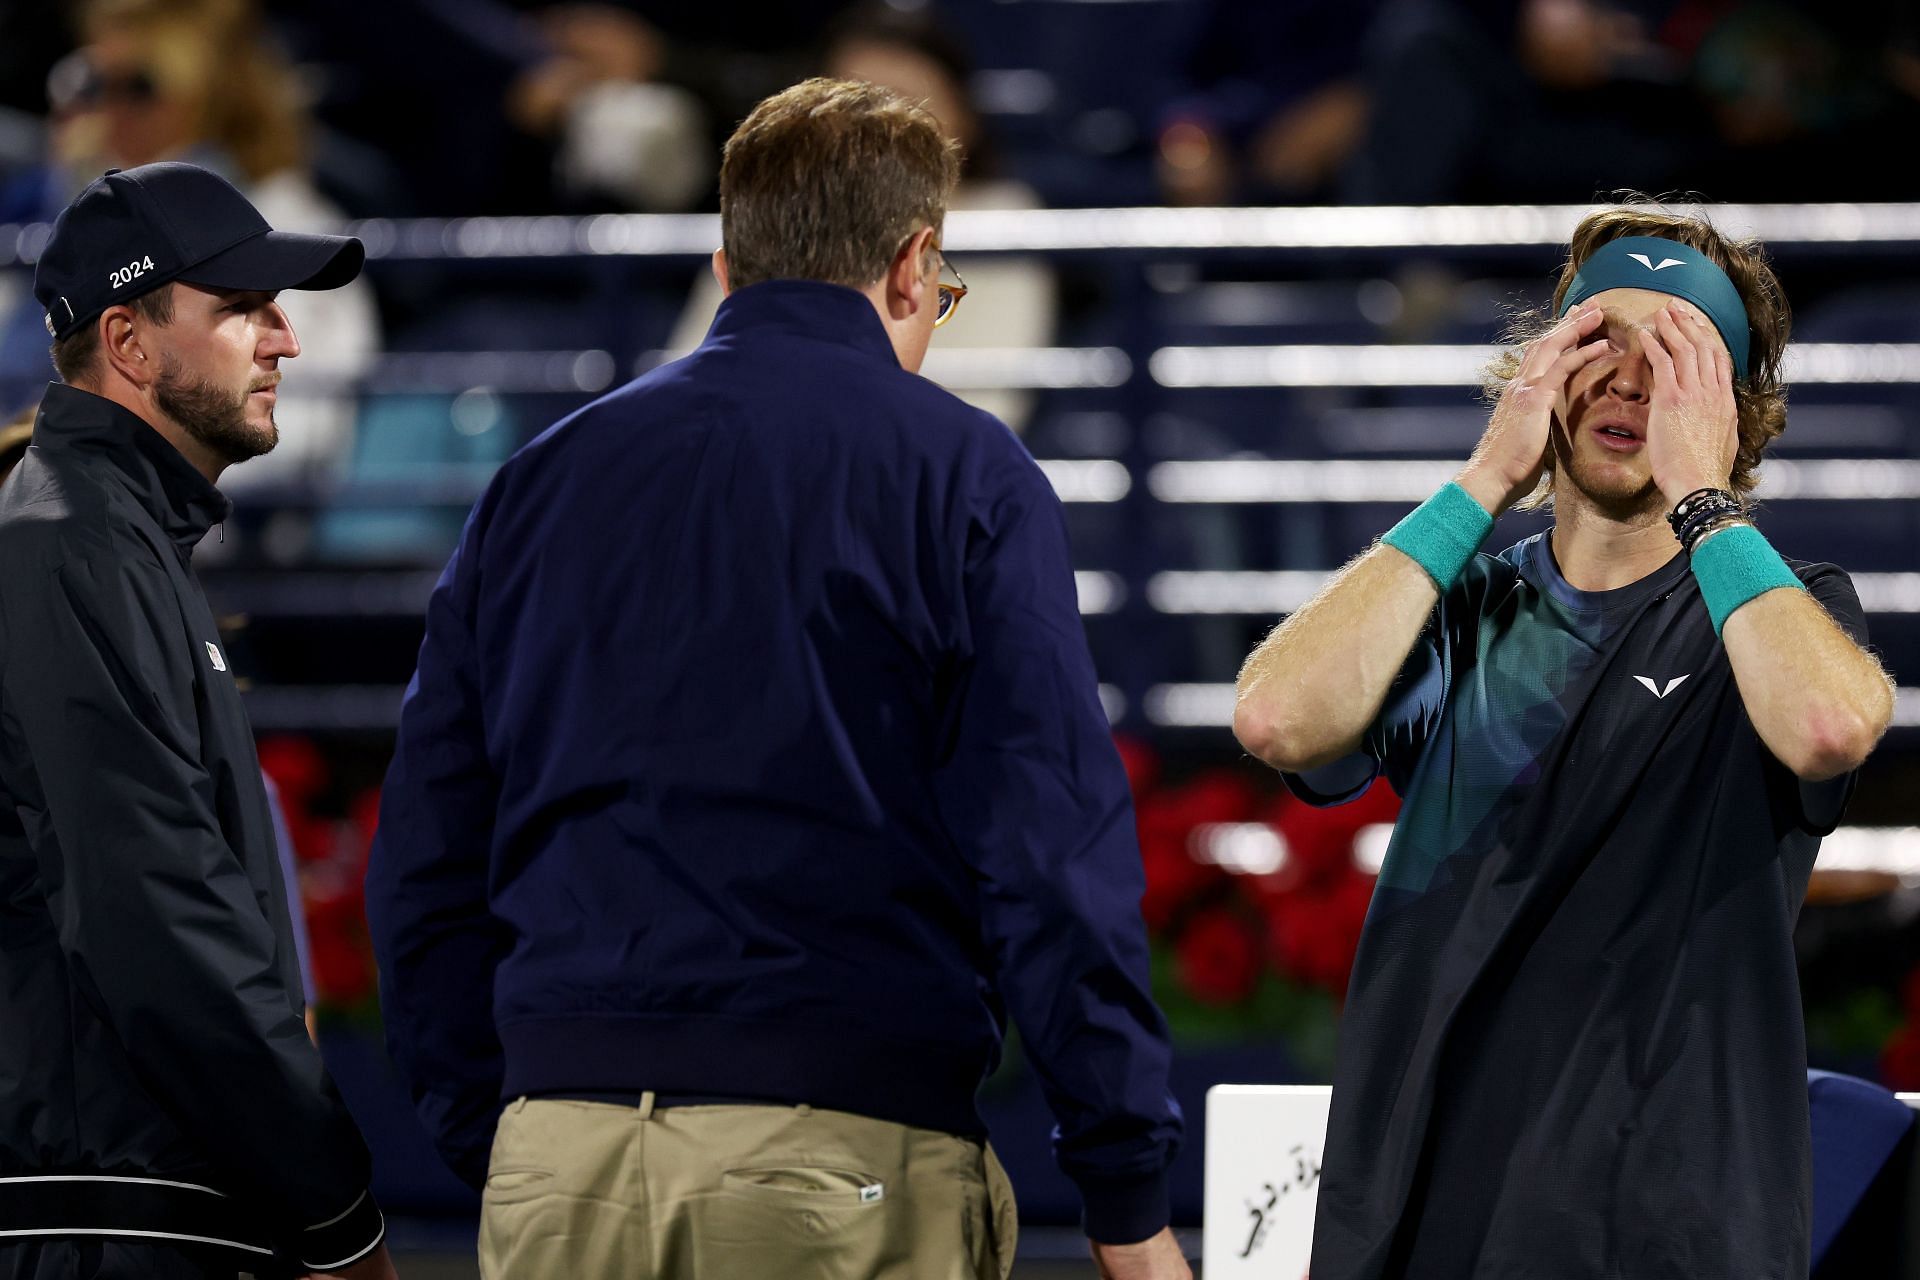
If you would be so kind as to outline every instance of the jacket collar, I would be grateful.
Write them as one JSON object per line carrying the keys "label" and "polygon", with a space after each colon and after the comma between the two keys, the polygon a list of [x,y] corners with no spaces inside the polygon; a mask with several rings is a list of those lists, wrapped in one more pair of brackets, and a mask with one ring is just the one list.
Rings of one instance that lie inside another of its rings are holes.
{"label": "jacket collar", "polygon": [[106,460],[129,493],[149,513],[183,553],[190,552],[213,524],[226,520],[232,503],[157,431],[137,415],[110,400],[77,388],[57,383],[48,385],[33,432],[32,445],[51,452],[72,451]]}
{"label": "jacket collar", "polygon": [[774,280],[758,283],[731,293],[723,300],[708,335],[708,343],[757,330],[778,330],[853,347],[898,368],[898,360],[886,331],[870,300],[858,291],[843,286],[807,280]]}

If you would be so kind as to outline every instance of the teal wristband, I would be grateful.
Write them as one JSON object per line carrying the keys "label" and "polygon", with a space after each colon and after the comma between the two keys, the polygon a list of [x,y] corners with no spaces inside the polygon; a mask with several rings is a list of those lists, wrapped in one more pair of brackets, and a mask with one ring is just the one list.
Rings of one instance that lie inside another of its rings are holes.
{"label": "teal wristband", "polygon": [[1493,517],[1457,483],[1449,483],[1400,521],[1381,539],[1384,544],[1395,547],[1418,563],[1434,581],[1443,594],[1448,591],[1493,528]]}
{"label": "teal wristband", "polygon": [[1738,525],[1715,532],[1696,548],[1691,557],[1691,569],[1700,586],[1716,635],[1720,634],[1727,618],[1739,607],[1761,594],[1783,587],[1805,589],[1802,583],[1756,527]]}

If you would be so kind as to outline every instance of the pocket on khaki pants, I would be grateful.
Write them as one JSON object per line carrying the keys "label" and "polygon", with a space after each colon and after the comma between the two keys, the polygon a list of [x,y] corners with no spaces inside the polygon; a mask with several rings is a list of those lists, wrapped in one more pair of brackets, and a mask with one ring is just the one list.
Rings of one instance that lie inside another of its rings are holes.
{"label": "pocket on khaki pants", "polygon": [[787,1206],[865,1207],[884,1200],[885,1188],[882,1180],[874,1176],[847,1169],[807,1166],[775,1166],[727,1170],[721,1176],[721,1186],[724,1191],[765,1200],[770,1203]]}
{"label": "pocket on khaki pants", "polygon": [[878,1177],[843,1167],[780,1163],[738,1168],[723,1172],[717,1189],[691,1204],[699,1262],[696,1274],[722,1276],[778,1276],[785,1280],[821,1280],[878,1275],[911,1251],[910,1226]]}

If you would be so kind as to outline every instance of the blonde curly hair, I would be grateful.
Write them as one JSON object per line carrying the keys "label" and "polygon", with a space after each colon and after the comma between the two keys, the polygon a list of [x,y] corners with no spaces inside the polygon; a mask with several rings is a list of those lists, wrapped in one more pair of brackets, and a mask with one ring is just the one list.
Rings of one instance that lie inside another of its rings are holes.
{"label": "blonde curly hair", "polygon": [[[1786,388],[1781,379],[1781,366],[1791,327],[1790,308],[1761,244],[1755,240],[1734,240],[1717,231],[1703,214],[1675,212],[1654,199],[1635,194],[1615,206],[1590,213],[1576,226],[1549,309],[1519,314],[1502,337],[1507,346],[1488,366],[1482,388],[1489,402],[1496,402],[1519,369],[1523,348],[1554,326],[1572,281],[1582,265],[1602,245],[1627,236],[1653,236],[1684,243],[1705,255],[1728,273],[1743,302],[1751,328],[1749,375],[1734,382],[1739,444],[1729,484],[1744,499],[1755,488],[1761,455],[1786,427]],[[1517,506],[1522,509],[1539,509],[1550,503],[1554,461],[1549,453],[1547,468],[1534,492]]]}

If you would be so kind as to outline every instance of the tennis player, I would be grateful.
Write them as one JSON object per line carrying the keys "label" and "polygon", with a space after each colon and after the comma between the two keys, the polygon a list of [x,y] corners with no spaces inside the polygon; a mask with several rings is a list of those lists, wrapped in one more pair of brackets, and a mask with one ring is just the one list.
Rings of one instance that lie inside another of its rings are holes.
{"label": "tennis player", "polygon": [[[1356,797],[1383,772],[1405,801],[1362,937],[1342,1030],[1312,1259],[1313,1280],[1805,1277],[1809,1263],[1810,1167],[1803,1031],[1790,932],[1822,837],[1837,824],[1858,768],[1891,719],[1893,687],[1865,644],[1863,613],[1849,578],[1835,566],[1784,561],[1753,521],[1748,503],[1764,448],[1786,425],[1780,371],[1789,311],[1758,244],[1732,242],[1702,221],[1636,205],[1597,212],[1578,225],[1553,300],[1554,323],[1496,366],[1497,407],[1467,466],[1256,647],[1240,675],[1235,734],[1305,799],[1328,805]],[[1479,551],[1497,515],[1524,502],[1551,502],[1553,528],[1494,555]]]}

